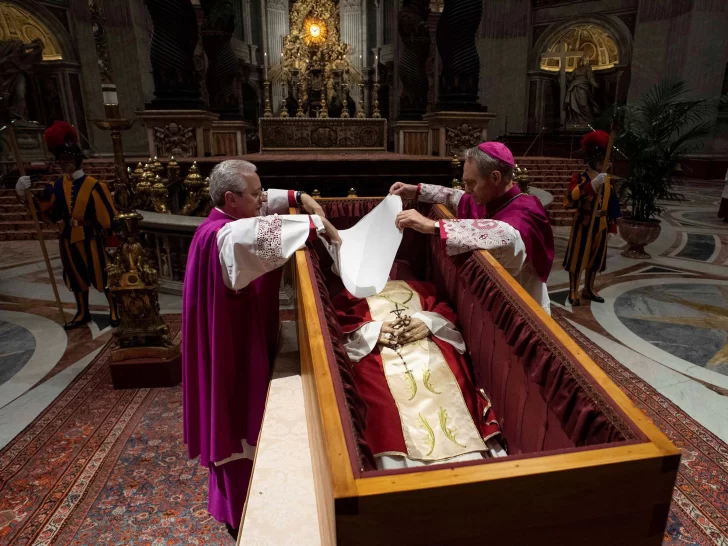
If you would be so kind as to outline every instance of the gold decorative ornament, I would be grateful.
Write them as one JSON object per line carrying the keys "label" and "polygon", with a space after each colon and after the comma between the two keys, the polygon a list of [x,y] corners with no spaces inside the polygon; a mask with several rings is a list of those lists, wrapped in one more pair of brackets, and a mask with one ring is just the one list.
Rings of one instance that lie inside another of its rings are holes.
{"label": "gold decorative ornament", "polygon": [[171,156],[170,160],[167,165],[168,185],[174,185],[179,181],[180,167],[179,163],[176,161],[174,156]]}
{"label": "gold decorative ornament", "polygon": [[265,80],[263,84],[264,86],[264,117],[268,118],[272,118],[273,116],[270,99],[270,93],[271,85],[270,81]]}
{"label": "gold decorative ornament", "polygon": [[317,199],[321,198],[321,194],[319,190],[318,189],[314,189],[312,193],[312,197],[315,199]]}
{"label": "gold decorative ornament", "polygon": [[365,118],[364,105],[364,85],[363,83],[359,83],[359,85],[360,95],[358,113],[357,111],[356,117],[360,119]]}
{"label": "gold decorative ornament", "polygon": [[343,82],[342,88],[343,99],[342,104],[343,107],[341,117],[344,118],[349,118],[350,116],[348,109],[348,101],[347,97],[348,93],[348,89],[347,85]]}
{"label": "gold decorative ornament", "polygon": [[381,114],[379,110],[379,100],[378,95],[380,86],[378,82],[373,85],[373,109],[372,118],[381,118]]}
{"label": "gold decorative ornament", "polygon": [[350,188],[347,195],[347,198],[354,198],[358,197],[355,189],[354,188]]}
{"label": "gold decorative ornament", "polygon": [[188,216],[206,216],[209,211],[209,205],[210,201],[209,192],[209,181],[203,179],[199,173],[199,169],[196,162],[194,162],[183,183],[187,191],[187,198],[181,214]]}
{"label": "gold decorative ornament", "polygon": [[514,174],[513,177],[521,191],[524,193],[527,193],[529,187],[528,180],[529,182],[528,169],[526,168],[521,169],[516,163],[514,170]]}
{"label": "gold decorative ornament", "polygon": [[152,161],[151,166],[152,171],[157,175],[163,172],[164,168],[159,160],[157,156],[155,156]]}
{"label": "gold decorative ornament", "polygon": [[159,213],[168,214],[169,212],[167,205],[169,194],[166,186],[162,179],[159,175],[156,175],[154,184],[152,185],[151,192],[151,201],[154,207],[155,212]]}

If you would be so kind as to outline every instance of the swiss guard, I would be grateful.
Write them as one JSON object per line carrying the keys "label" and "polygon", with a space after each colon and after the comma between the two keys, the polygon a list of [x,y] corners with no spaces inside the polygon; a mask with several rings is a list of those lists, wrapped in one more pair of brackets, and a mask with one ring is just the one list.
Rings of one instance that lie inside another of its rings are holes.
{"label": "swiss guard", "polygon": [[[107,282],[105,240],[111,233],[112,222],[116,212],[111,194],[105,184],[84,173],[82,163],[85,157],[78,143],[78,133],[69,123],[57,121],[43,133],[49,151],[55,155],[56,161],[63,175],[47,186],[39,198],[34,196],[35,205],[44,220],[55,223],[62,221],[63,227],[59,240],[64,282],[76,299],[77,311],[72,321],[65,326],[66,330],[74,329],[91,321],[89,306],[89,288],[93,287],[105,294],[109,302],[111,324],[114,328],[120,324],[110,293],[106,288]],[[25,191],[31,187],[31,179],[23,175],[17,182],[16,191],[21,198],[25,199]]]}
{"label": "swiss guard", "polygon": [[603,304],[604,300],[597,293],[594,286],[596,274],[606,269],[607,243],[609,233],[616,233],[616,221],[620,215],[620,204],[611,182],[610,176],[606,174],[604,162],[610,136],[605,131],[597,130],[586,134],[581,141],[581,148],[586,166],[585,171],[573,175],[570,185],[564,200],[564,207],[575,210],[574,218],[563,266],[569,273],[569,301],[572,306],[580,305],[579,289],[581,273],[585,271],[585,286],[580,296],[584,299]]}

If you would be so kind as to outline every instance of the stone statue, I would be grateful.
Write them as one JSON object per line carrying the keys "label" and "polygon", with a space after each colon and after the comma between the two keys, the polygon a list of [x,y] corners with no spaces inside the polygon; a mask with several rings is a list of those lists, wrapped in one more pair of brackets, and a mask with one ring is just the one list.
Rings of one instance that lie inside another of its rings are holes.
{"label": "stone statue", "polygon": [[584,125],[590,122],[599,114],[600,110],[598,105],[594,99],[594,90],[598,86],[588,59],[582,58],[579,62],[577,68],[568,76],[564,101],[564,105],[566,116],[566,123],[576,125]]}
{"label": "stone statue", "polygon": [[27,81],[28,75],[32,70],[33,66],[42,60],[42,51],[44,46],[40,39],[35,39],[29,44],[16,40],[0,41],[0,109],[5,117],[11,120],[21,120],[26,119],[27,113],[26,101]]}

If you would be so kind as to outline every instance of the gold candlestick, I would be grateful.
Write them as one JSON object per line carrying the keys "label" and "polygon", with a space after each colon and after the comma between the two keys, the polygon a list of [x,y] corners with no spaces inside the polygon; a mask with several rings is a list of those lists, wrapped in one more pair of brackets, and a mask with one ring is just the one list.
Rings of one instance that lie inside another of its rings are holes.
{"label": "gold candlestick", "polygon": [[269,81],[265,80],[263,83],[264,87],[264,118],[272,118],[273,114],[271,109],[270,96],[270,89],[271,85]]}
{"label": "gold candlestick", "polygon": [[372,118],[381,118],[381,114],[379,110],[379,105],[378,94],[380,86],[378,82],[373,85],[373,109]]}
{"label": "gold candlestick", "polygon": [[350,116],[349,112],[348,111],[348,101],[347,97],[348,91],[348,87],[346,83],[342,84],[343,99],[342,104],[343,108],[341,116],[343,118],[349,118]]}
{"label": "gold candlestick", "polygon": [[361,119],[366,117],[364,110],[364,85],[363,83],[359,83],[360,95],[358,113],[357,111],[356,117]]}
{"label": "gold candlestick", "polygon": [[288,118],[289,114],[287,108],[287,96],[286,91],[287,87],[285,83],[283,84],[282,85],[282,96],[283,96],[281,108],[281,113],[280,117],[284,118]]}
{"label": "gold candlestick", "polygon": [[325,86],[322,90],[321,95],[321,109],[319,115],[320,118],[328,118],[328,110],[326,94],[326,90]]}
{"label": "gold candlestick", "polygon": [[296,117],[301,118],[306,116],[303,109],[303,84],[299,79],[298,86],[298,100],[297,98],[298,105],[296,115]]}

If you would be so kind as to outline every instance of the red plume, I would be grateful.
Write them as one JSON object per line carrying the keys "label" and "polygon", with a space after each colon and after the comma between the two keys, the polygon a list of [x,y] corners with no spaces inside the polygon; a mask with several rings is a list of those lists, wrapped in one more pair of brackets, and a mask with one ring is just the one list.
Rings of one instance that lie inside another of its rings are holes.
{"label": "red plume", "polygon": [[44,132],[44,139],[50,151],[52,152],[59,146],[69,143],[78,144],[78,136],[77,132],[73,126],[66,122],[60,121],[56,121]]}
{"label": "red plume", "polygon": [[609,140],[609,134],[602,130],[596,130],[586,134],[581,140],[581,150],[586,153],[590,146],[596,146],[602,149],[606,150]]}

